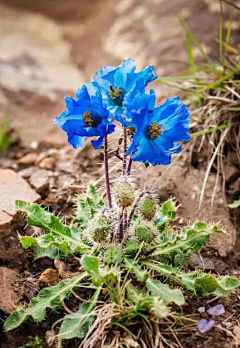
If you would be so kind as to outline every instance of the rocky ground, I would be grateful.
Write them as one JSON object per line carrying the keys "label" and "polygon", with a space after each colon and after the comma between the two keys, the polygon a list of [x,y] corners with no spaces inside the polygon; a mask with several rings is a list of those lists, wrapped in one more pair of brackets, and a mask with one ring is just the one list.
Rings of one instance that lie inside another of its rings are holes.
{"label": "rocky ground", "polygon": [[[153,0],[91,0],[47,1],[35,2],[24,0],[0,0],[0,120],[7,115],[11,126],[19,136],[19,141],[0,157],[0,280],[0,314],[2,320],[15,309],[18,301],[31,299],[44,284],[44,272],[50,272],[55,280],[61,276],[51,260],[34,261],[31,254],[20,246],[17,233],[31,235],[39,230],[25,226],[24,218],[15,212],[14,201],[19,199],[42,203],[57,214],[62,214],[68,219],[71,215],[76,194],[82,192],[89,181],[96,182],[101,186],[103,173],[102,154],[93,150],[89,142],[83,150],[74,150],[66,144],[66,136],[52,124],[52,119],[64,109],[64,94],[73,95],[77,87],[82,85],[102,65],[117,64],[123,59],[130,56],[136,59],[140,68],[153,63],[159,76],[170,75],[187,68],[187,63],[176,64],[175,60],[187,61],[183,31],[175,14],[181,15],[213,58],[217,56],[218,44],[216,39],[219,25],[219,2],[206,0],[179,1]],[[192,269],[202,268],[218,273],[240,276],[240,233],[239,211],[230,214],[227,204],[238,198],[240,191],[239,158],[233,153],[225,159],[225,184],[223,188],[221,177],[218,181],[214,169],[209,177],[201,210],[197,210],[208,157],[207,149],[198,153],[193,142],[185,146],[180,157],[175,157],[172,165],[168,167],[155,167],[134,166],[138,186],[150,187],[157,191],[162,201],[173,195],[180,204],[178,224],[183,224],[202,218],[224,224],[228,234],[217,239],[213,237],[201,257],[195,255],[189,264]],[[226,303],[228,309],[226,316],[226,332],[215,331],[204,337],[198,335],[183,337],[181,343],[184,348],[199,347],[232,347],[240,345],[238,291]],[[58,314],[51,314],[49,321],[45,321],[42,326],[32,324],[30,331],[25,327],[13,333],[0,334],[1,348],[18,348],[37,332],[42,337],[56,319]],[[224,29],[231,13],[233,17],[232,43],[239,44],[239,13],[224,5]],[[156,83],[157,94],[160,100],[173,92]],[[199,302],[194,306],[188,310],[195,311]],[[110,160],[113,165],[116,161],[113,155]],[[114,151],[117,145],[113,142],[111,146]],[[239,6],[239,1],[233,1]],[[198,57],[198,51],[193,54]]]}

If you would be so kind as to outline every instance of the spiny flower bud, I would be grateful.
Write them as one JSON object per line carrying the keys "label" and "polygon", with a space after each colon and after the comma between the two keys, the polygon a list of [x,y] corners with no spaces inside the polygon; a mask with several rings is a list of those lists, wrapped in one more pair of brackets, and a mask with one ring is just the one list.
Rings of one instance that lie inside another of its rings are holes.
{"label": "spiny flower bud", "polygon": [[135,199],[134,193],[134,189],[132,185],[130,183],[126,182],[122,182],[118,184],[117,184],[115,188],[115,197],[120,207],[125,208],[126,208],[133,204]]}
{"label": "spiny flower bud", "polygon": [[141,214],[142,214],[144,218],[148,220],[152,220],[154,217],[156,213],[157,208],[157,204],[155,199],[151,197],[145,197],[142,201],[140,207]]}
{"label": "spiny flower bud", "polygon": [[102,217],[98,217],[96,221],[95,221],[92,229],[90,233],[91,233],[91,236],[94,242],[99,243],[106,242],[108,239],[110,232],[110,227],[109,220],[104,216],[100,216]]}
{"label": "spiny flower bud", "polygon": [[137,226],[135,230],[135,234],[136,238],[140,241],[149,242],[151,242],[153,238],[153,235],[150,228],[146,226]]}

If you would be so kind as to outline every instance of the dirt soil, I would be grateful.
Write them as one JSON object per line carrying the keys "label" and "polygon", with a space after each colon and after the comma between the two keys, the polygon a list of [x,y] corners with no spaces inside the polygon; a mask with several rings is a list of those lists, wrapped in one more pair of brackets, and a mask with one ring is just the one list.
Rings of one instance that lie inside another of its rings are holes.
{"label": "dirt soil", "polygon": [[[100,65],[119,63],[127,54],[137,58],[139,65],[155,64],[159,74],[171,74],[186,67],[186,65],[177,66],[170,60],[176,56],[186,61],[184,37],[173,16],[181,10],[182,15],[197,34],[214,59],[217,55],[217,44],[213,34],[217,34],[219,22],[219,12],[218,1],[180,1],[175,0],[176,6],[165,0],[131,1],[94,0],[48,1],[34,2],[26,0],[2,0],[0,5],[3,12],[10,17],[15,13],[22,17],[29,13],[33,16],[40,14],[60,27],[64,42],[59,42],[59,46],[68,42],[69,54],[66,59],[73,72],[79,71],[78,79],[88,79]],[[52,118],[63,110],[63,95],[67,93],[72,95],[74,83],[58,89],[54,79],[51,86],[45,86],[37,92],[31,87],[18,90],[15,85],[7,85],[0,80],[0,86],[4,96],[2,104],[0,99],[1,111],[10,104],[11,115],[16,115],[13,125],[21,139],[0,157],[0,167],[11,169],[20,175],[40,197],[39,202],[54,212],[70,220],[75,201],[75,195],[84,191],[88,182],[97,182],[100,187],[103,183],[102,153],[94,150],[88,141],[84,148],[76,151],[66,144],[66,136],[52,125]],[[184,147],[180,157],[175,157],[171,166],[146,167],[135,163],[133,169],[139,187],[148,187],[158,192],[161,202],[171,197],[175,197],[180,205],[178,222],[179,226],[201,219],[208,221],[221,222],[226,227],[227,235],[218,237],[213,236],[209,244],[202,252],[191,259],[189,267],[194,270],[200,268],[215,273],[232,275],[240,278],[240,226],[239,209],[230,212],[227,205],[240,196],[240,161],[233,152],[229,153],[224,160],[226,165],[225,184],[223,188],[221,176],[216,185],[217,175],[213,168],[209,177],[201,210],[198,210],[200,195],[208,160],[207,150],[197,153],[198,144],[189,144]],[[5,241],[1,243],[0,251],[3,255],[11,244],[11,256],[0,259],[1,282],[0,287],[0,330],[4,320],[16,307],[18,302],[28,302],[44,285],[39,279],[45,270],[56,269],[53,260],[45,259],[34,261],[32,253],[23,249],[18,241],[18,234],[29,235],[40,233],[37,228],[25,227],[25,222],[21,220],[18,224],[14,223]],[[239,289],[228,298],[222,301],[226,308],[223,321],[218,323],[212,331],[204,335],[187,329],[177,334],[176,347],[183,348],[201,347],[208,348],[231,348],[240,346],[240,335],[239,322],[240,318]],[[42,339],[44,348],[48,347],[45,338],[46,331],[50,330],[53,323],[61,317],[61,312],[50,313],[45,321],[39,324],[28,321],[18,329],[8,333],[0,333],[0,348],[19,348],[38,334]],[[211,305],[206,301],[189,298],[183,313],[200,318],[198,307]],[[237,43],[239,31],[237,17],[233,13],[234,28],[232,40]],[[156,85],[159,98],[166,96],[165,88]],[[73,259],[67,263],[71,272],[76,272],[77,266]],[[68,348],[77,348],[76,342],[70,342]],[[171,24],[167,35],[165,30],[167,23]],[[116,150],[116,144],[113,140],[111,149]],[[109,163],[116,163],[113,154]],[[231,10],[225,10],[226,19]],[[47,97],[50,90],[52,94],[51,98]],[[208,25],[202,26],[203,20]],[[7,295],[8,301],[3,302]],[[156,18],[160,27],[156,25]]]}

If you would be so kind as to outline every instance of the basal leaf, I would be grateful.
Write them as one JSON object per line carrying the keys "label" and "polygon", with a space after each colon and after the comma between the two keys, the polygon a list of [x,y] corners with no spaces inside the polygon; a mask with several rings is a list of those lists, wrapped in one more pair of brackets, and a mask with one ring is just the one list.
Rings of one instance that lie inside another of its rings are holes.
{"label": "basal leaf", "polygon": [[129,283],[126,287],[127,289],[127,295],[129,300],[136,306],[136,310],[137,312],[146,311],[150,311],[155,313],[156,317],[160,318],[164,318],[168,315],[169,311],[165,304],[162,300],[160,300],[158,296],[152,296],[137,289]]}
{"label": "basal leaf", "polygon": [[89,315],[92,311],[96,305],[96,304],[101,288],[99,288],[96,292],[91,301],[82,304],[77,312],[73,314],[66,315],[60,327],[58,336],[59,348],[61,348],[64,340],[68,340],[74,338],[84,338],[90,327],[95,320],[94,316]]}
{"label": "basal leaf", "polygon": [[184,227],[179,235],[174,238],[170,238],[168,244],[166,240],[156,248],[152,256],[157,256],[166,255],[169,261],[173,263],[176,266],[183,266],[187,267],[190,256],[194,253],[199,251],[203,247],[209,239],[210,233],[223,232],[218,226],[208,224],[203,222],[199,222],[192,225],[194,226]]}
{"label": "basal leaf", "polygon": [[173,302],[180,306],[184,305],[184,297],[180,289],[172,289],[166,284],[164,284],[157,280],[149,279],[146,282],[146,284],[148,289],[152,294],[153,295],[158,297],[167,305]]}
{"label": "basal leaf", "polygon": [[88,251],[89,247],[81,242],[80,237],[80,232],[76,233],[77,231],[65,225],[56,217],[52,214],[48,213],[37,204],[33,204],[22,201],[16,201],[16,209],[27,213],[28,217],[28,224],[31,225],[41,227],[45,231],[49,233],[36,238],[30,237],[22,237],[22,243],[24,247],[37,246],[39,250],[39,248],[45,248],[50,249],[55,247],[59,249],[65,253],[70,252],[83,252]]}
{"label": "basal leaf", "polygon": [[40,291],[38,295],[33,298],[31,302],[27,308],[19,308],[12,314],[8,317],[4,324],[5,331],[12,330],[20,325],[30,317],[36,322],[40,322],[45,319],[46,313],[46,309],[49,308],[53,310],[56,310],[61,307],[61,302],[64,298],[68,297],[72,289],[88,274],[84,273],[71,279],[63,280],[55,286],[46,288]]}
{"label": "basal leaf", "polygon": [[85,254],[84,253],[81,260],[81,264],[89,275],[92,277],[92,282],[97,285],[99,285],[106,281],[116,278],[116,274],[113,273],[111,269],[107,268],[100,268],[100,262],[98,258],[99,257],[89,256]]}
{"label": "basal leaf", "polygon": [[147,280],[148,276],[148,274],[143,270],[142,269],[140,265],[135,261],[131,259],[127,258],[125,258],[125,262],[126,268],[135,273],[136,276],[139,281],[145,282]]}
{"label": "basal leaf", "polygon": [[82,256],[81,263],[85,270],[93,279],[98,280],[101,278],[100,271],[100,263],[99,258],[93,256],[89,256],[85,254],[85,255]]}
{"label": "basal leaf", "polygon": [[227,291],[232,290],[240,286],[240,282],[238,278],[227,276],[222,276],[217,278],[218,283],[221,288]]}

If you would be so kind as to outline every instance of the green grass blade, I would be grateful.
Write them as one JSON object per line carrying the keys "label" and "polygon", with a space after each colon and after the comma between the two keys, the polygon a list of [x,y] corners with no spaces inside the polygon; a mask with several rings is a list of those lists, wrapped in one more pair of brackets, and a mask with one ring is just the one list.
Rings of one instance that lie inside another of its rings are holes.
{"label": "green grass blade", "polygon": [[222,77],[215,82],[211,84],[210,84],[198,92],[201,93],[202,93],[210,89],[217,87],[217,86],[220,87],[222,82],[226,81],[227,80],[233,76],[236,72],[238,72],[239,69],[237,68],[235,69],[234,69],[226,75]]}
{"label": "green grass blade", "polygon": [[[218,130],[222,130],[231,126],[232,125],[221,125],[217,127],[216,127],[201,131],[191,134],[190,133],[191,138],[197,137],[200,136],[207,134],[212,133]],[[239,109],[240,111],[240,108]]]}

